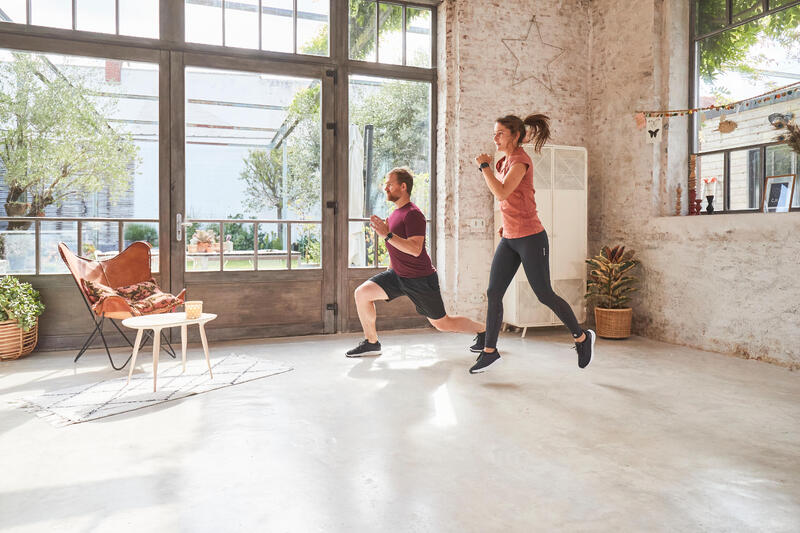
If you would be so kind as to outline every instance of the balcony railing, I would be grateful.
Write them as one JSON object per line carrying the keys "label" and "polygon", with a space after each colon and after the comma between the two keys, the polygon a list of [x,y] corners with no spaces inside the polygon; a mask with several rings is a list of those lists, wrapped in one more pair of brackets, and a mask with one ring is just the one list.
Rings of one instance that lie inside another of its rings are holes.
{"label": "balcony railing", "polygon": [[[102,232],[113,234],[112,240],[100,244],[95,238],[92,241],[99,253],[113,256],[125,247],[125,240],[124,236],[125,224],[155,224],[157,232],[158,219],[124,218],[60,217],[0,217],[0,225],[10,226],[14,224],[27,227],[16,229],[2,229],[0,233],[3,237],[5,256],[0,258],[7,263],[0,263],[0,273],[23,274],[51,274],[68,273],[58,254],[57,247],[58,241],[64,241],[80,255],[84,255],[85,231],[88,226],[102,224],[116,225],[116,230]],[[59,224],[75,224],[75,228],[58,228],[48,231],[42,225]],[[102,233],[97,227],[90,229],[97,234]],[[157,270],[157,259],[153,270]],[[116,250],[112,249],[116,243]]]}

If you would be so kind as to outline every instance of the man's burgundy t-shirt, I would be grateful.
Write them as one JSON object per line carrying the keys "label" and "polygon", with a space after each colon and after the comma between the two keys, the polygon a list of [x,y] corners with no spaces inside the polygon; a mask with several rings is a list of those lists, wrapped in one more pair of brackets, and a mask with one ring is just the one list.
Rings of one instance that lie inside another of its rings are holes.
{"label": "man's burgundy t-shirt", "polygon": [[[398,276],[406,278],[419,278],[428,276],[436,272],[425,247],[425,241],[420,255],[415,257],[392,246],[391,238],[387,243],[387,249],[390,256],[391,267]],[[388,218],[389,229],[393,234],[405,239],[410,237],[426,235],[426,220],[424,215],[418,207],[411,202],[409,202],[401,207],[394,210]]]}

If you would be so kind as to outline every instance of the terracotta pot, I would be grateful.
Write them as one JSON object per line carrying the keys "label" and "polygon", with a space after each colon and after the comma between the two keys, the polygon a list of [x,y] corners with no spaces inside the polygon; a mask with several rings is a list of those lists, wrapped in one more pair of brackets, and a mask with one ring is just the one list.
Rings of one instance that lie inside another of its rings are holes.
{"label": "terracotta pot", "polygon": [[212,243],[204,242],[198,242],[197,244],[197,248],[198,252],[207,252],[210,250],[211,244]]}
{"label": "terracotta pot", "polygon": [[621,339],[629,337],[631,334],[632,308],[616,309],[611,309],[596,307],[594,308],[597,335],[604,338]]}

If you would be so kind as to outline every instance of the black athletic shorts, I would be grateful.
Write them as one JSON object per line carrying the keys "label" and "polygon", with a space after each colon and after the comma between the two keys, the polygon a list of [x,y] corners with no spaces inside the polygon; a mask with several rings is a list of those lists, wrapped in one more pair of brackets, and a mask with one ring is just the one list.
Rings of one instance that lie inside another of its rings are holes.
{"label": "black athletic shorts", "polygon": [[390,269],[373,276],[370,280],[380,286],[387,294],[389,301],[403,295],[408,296],[415,305],[418,313],[434,320],[442,318],[446,315],[439,284],[437,272],[428,276],[419,278],[404,278],[397,275],[394,270]]}

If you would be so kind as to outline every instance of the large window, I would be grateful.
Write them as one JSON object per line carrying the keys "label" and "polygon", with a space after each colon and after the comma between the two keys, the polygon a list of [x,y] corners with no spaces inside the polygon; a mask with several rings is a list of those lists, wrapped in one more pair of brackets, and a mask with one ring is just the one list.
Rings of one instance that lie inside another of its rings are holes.
{"label": "large window", "polygon": [[[0,271],[12,273],[57,273],[66,271],[56,249],[57,242],[63,241],[82,255],[98,258],[110,258],[133,241],[145,240],[158,247],[158,65],[117,60],[0,50],[0,194],[6,217],[26,217],[0,222]],[[156,252],[152,269],[158,270]]]}
{"label": "large window", "polygon": [[[778,168],[768,164],[778,154],[785,154],[781,168],[797,168],[797,154],[781,148],[781,135],[787,131],[782,125],[787,121],[800,119],[800,85],[779,90],[800,81],[800,1],[752,0],[693,0],[694,56],[693,107],[720,107],[716,109],[702,111],[692,117],[693,152],[701,155],[698,159],[698,186],[703,194],[716,191],[715,210],[743,211],[756,210],[760,207],[764,179]],[[800,207],[796,196],[793,207]],[[710,182],[703,191],[704,179]]]}
{"label": "large window", "polygon": [[432,10],[415,6],[372,0],[349,0],[349,57],[356,60],[421,67],[431,67],[432,43],[431,36]]}
{"label": "large window", "polygon": [[280,52],[322,56],[329,56],[329,10],[329,0],[185,0],[185,33],[187,42]]}
{"label": "large window", "polygon": [[[351,75],[349,87],[350,100],[349,111],[350,118],[349,241],[349,264],[353,267],[388,266],[388,256],[384,243],[369,227],[368,218],[374,214],[386,219],[394,206],[386,200],[384,185],[387,172],[395,167],[405,166],[411,170],[415,178],[411,198],[430,221],[431,213],[431,85],[426,82],[406,81]],[[426,244],[430,242],[430,232]]]}
{"label": "large window", "polygon": [[317,268],[321,267],[321,150],[320,81],[247,72],[194,68],[186,68],[186,204],[188,225],[186,233],[186,271],[219,270],[263,270]]}
{"label": "large window", "polygon": [[0,0],[0,22],[9,22],[83,31],[152,38],[159,38],[159,0]]}

